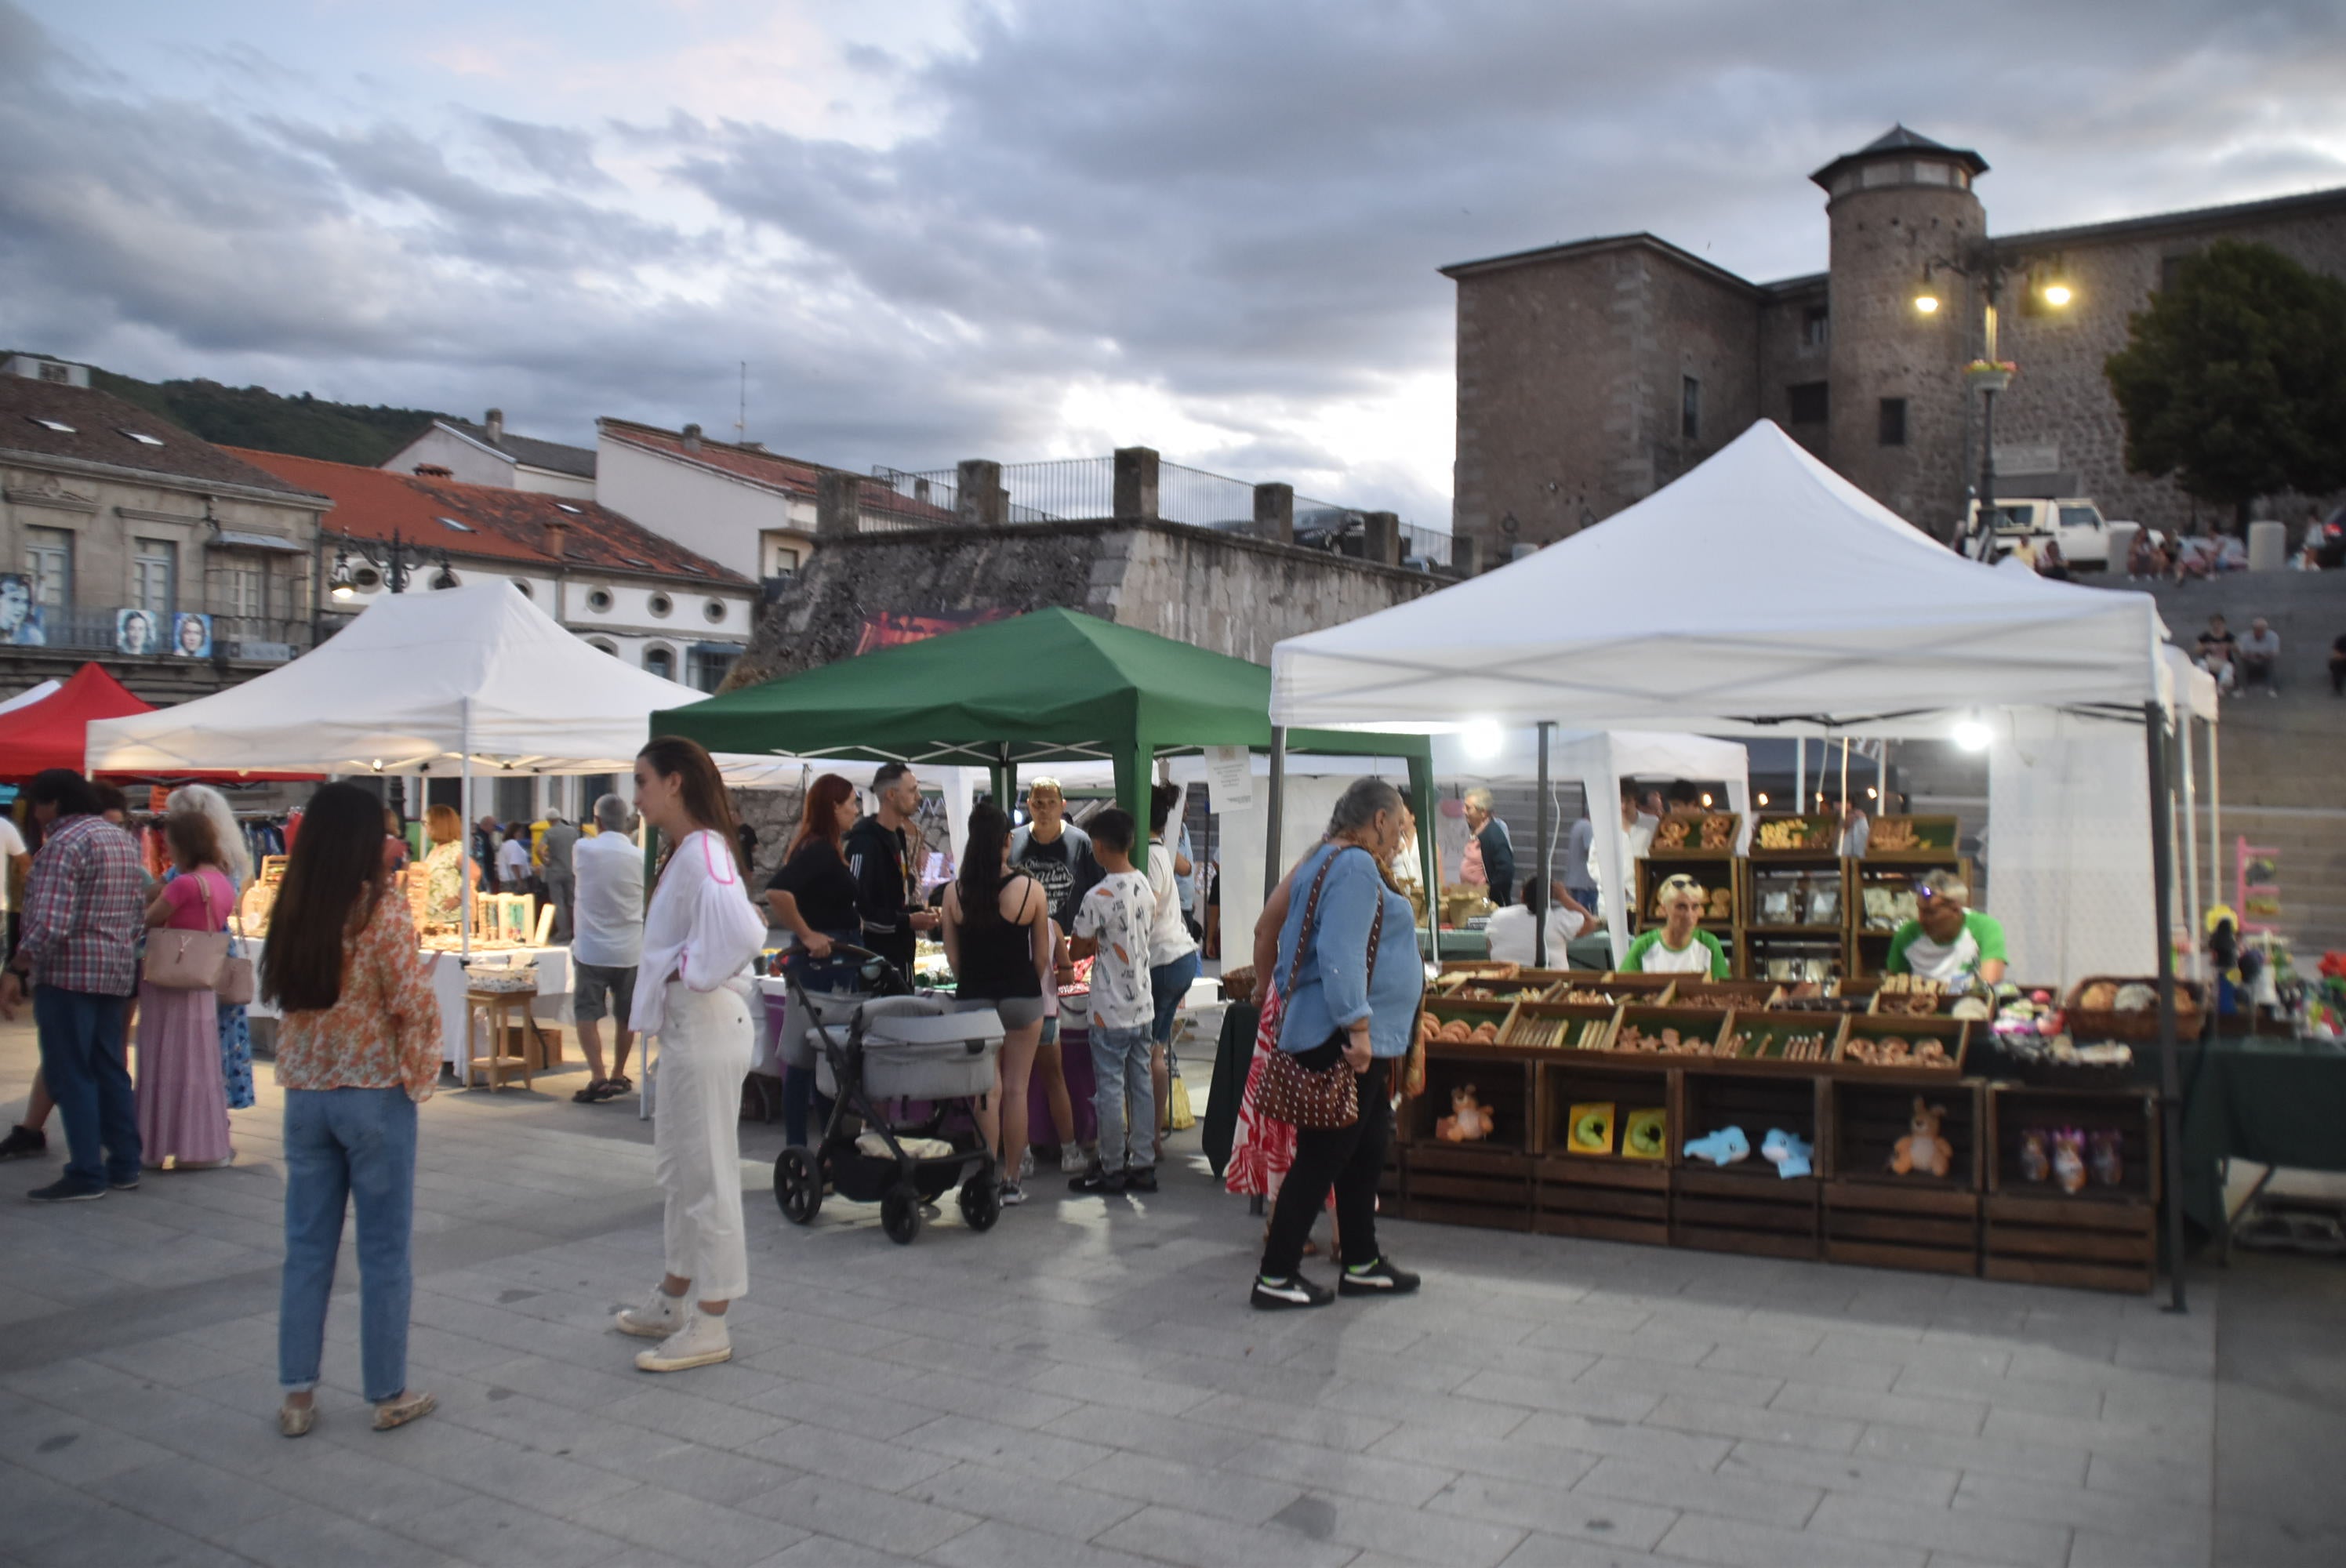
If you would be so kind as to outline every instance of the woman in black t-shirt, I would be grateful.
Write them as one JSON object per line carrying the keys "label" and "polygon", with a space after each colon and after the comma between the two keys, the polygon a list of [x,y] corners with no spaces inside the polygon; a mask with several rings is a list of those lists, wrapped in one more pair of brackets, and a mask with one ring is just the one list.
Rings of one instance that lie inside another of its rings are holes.
{"label": "woman in black t-shirt", "polygon": [[[854,955],[834,952],[834,944],[861,945],[863,934],[857,881],[848,867],[841,847],[845,834],[861,815],[852,784],[838,774],[824,774],[813,781],[805,797],[801,821],[784,861],[770,881],[766,898],[776,921],[797,936],[798,947],[789,960],[805,991],[852,992],[862,960]],[[786,1135],[790,1145],[807,1146],[808,1111],[813,1100],[813,1057],[807,1020],[790,1017],[782,1053],[786,1069],[782,1097]]]}

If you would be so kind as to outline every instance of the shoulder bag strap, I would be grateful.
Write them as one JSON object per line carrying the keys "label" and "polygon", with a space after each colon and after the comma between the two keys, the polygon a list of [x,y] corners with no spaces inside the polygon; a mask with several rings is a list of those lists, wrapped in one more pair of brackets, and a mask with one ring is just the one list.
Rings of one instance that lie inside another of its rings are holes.
{"label": "shoulder bag strap", "polygon": [[[1356,845],[1339,846],[1323,863],[1316,876],[1308,898],[1296,947],[1290,958],[1284,995],[1292,995],[1296,972],[1306,944],[1310,942],[1316,921],[1317,905],[1327,876],[1339,857],[1348,850],[1366,850]],[[1383,888],[1381,880],[1377,891],[1377,906],[1368,941],[1367,952],[1368,979],[1372,979],[1380,942],[1383,911]]]}

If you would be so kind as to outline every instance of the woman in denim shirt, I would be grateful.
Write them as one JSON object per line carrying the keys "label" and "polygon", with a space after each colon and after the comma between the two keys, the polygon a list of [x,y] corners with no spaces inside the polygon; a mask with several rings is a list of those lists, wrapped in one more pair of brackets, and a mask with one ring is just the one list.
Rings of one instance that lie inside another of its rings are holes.
{"label": "woman in denim shirt", "polygon": [[[1279,1044],[1307,1069],[1323,1070],[1341,1059],[1361,1074],[1359,1115],[1352,1125],[1335,1129],[1299,1129],[1294,1161],[1280,1189],[1251,1300],[1260,1309],[1323,1306],[1337,1294],[1300,1276],[1298,1266],[1313,1219],[1334,1187],[1341,1255],[1338,1291],[1346,1295],[1395,1295],[1417,1288],[1418,1276],[1396,1268],[1379,1252],[1375,1230],[1376,1187],[1392,1126],[1392,1064],[1408,1054],[1424,978],[1409,901],[1388,885],[1382,870],[1400,847],[1407,815],[1400,793],[1382,779],[1361,779],[1349,787],[1335,807],[1325,842],[1298,863],[1279,944],[1279,979],[1285,993]],[[1369,940],[1382,904],[1382,923],[1372,972],[1369,964]],[[1306,942],[1301,929],[1324,866],[1311,933]]]}

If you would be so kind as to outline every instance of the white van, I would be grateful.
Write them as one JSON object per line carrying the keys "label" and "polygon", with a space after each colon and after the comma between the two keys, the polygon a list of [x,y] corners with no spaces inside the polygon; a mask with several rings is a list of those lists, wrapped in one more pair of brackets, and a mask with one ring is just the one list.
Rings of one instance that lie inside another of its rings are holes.
{"label": "white van", "polygon": [[1994,522],[1992,536],[1980,529],[1976,500],[1968,508],[1961,553],[1993,564],[2027,543],[2032,546],[2045,540],[2057,540],[2063,556],[2072,568],[2106,569],[2108,565],[2108,527],[2094,501],[2081,497],[2047,499],[2025,498],[1996,501],[1994,507]]}

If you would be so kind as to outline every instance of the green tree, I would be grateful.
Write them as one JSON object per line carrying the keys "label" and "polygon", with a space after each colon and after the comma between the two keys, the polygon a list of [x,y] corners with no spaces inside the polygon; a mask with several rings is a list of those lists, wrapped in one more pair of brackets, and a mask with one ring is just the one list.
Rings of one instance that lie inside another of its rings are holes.
{"label": "green tree", "polygon": [[2185,261],[2173,286],[2154,293],[2148,309],[2129,317],[2129,344],[2106,361],[2105,371],[2127,423],[2127,463],[2131,472],[2174,478],[2186,493],[2210,504],[2229,505],[2244,529],[2251,500],[2282,491],[2320,495],[2346,486],[2346,282],[2317,274],[2268,245],[2220,240]]}

